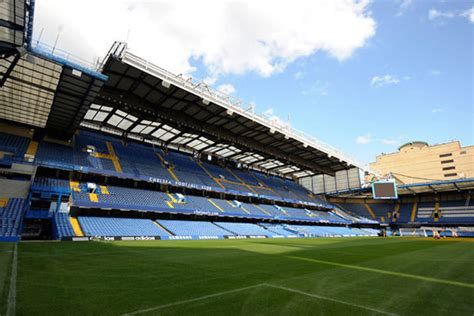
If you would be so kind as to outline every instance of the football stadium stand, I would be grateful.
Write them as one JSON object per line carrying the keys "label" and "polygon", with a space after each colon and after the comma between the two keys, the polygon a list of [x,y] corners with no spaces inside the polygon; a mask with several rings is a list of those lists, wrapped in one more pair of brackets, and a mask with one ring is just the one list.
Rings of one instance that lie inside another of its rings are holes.
{"label": "football stadium stand", "polygon": [[[186,154],[170,151],[166,152],[159,148],[131,142],[125,146],[119,139],[99,133],[82,130],[74,137],[74,145],[70,146],[46,142],[40,142],[36,158],[37,165],[52,167],[68,170],[74,170],[80,168],[81,171],[148,181],[162,181],[232,193],[239,195],[251,195],[269,197],[273,199],[312,203],[325,203],[313,196],[305,189],[292,181],[275,176],[262,174],[258,172],[233,169],[199,161],[198,159]],[[136,159],[137,155],[141,158]]]}
{"label": "football stadium stand", "polygon": [[[421,192],[419,185],[401,186],[397,201],[377,201],[370,198],[367,187],[362,186],[359,175],[367,169],[363,164],[313,137],[248,110],[237,100],[192,79],[177,76],[131,53],[125,43],[116,42],[96,69],[65,57],[59,58],[31,39],[33,10],[30,5],[28,15],[30,23],[22,26],[27,35],[21,43],[12,43],[9,68],[2,78],[5,97],[0,98],[0,238],[49,238],[65,240],[85,240],[96,237],[152,237],[158,239],[231,238],[249,237],[282,238],[304,237],[377,236],[381,228],[402,235],[434,236],[439,228],[442,236],[473,236],[474,206],[471,201],[472,179],[461,179],[456,182],[424,184]],[[313,176],[322,177],[322,187],[333,182],[336,195],[317,196],[298,181]],[[359,191],[366,195],[360,199],[347,199],[336,184],[342,173],[349,194]],[[39,65],[47,71],[47,86],[38,83]],[[440,195],[433,186],[453,187]],[[7,77],[22,75],[21,83]],[[26,96],[20,96],[14,91],[22,91]],[[24,47],[26,51],[21,53],[18,47]]]}
{"label": "football stadium stand", "polygon": [[[32,164],[40,168],[31,185],[31,193],[29,199],[10,199],[1,209],[0,234],[4,237],[17,237],[21,235],[23,218],[46,218],[52,222],[51,238],[62,239],[83,236],[154,236],[162,239],[187,236],[196,237],[214,236],[220,238],[232,236],[301,237],[371,236],[379,234],[379,229],[347,227],[347,225],[372,225],[387,224],[394,230],[399,225],[458,225],[474,224],[474,208],[469,194],[454,198],[434,197],[421,200],[403,198],[396,201],[373,201],[368,199],[328,202],[312,194],[294,181],[248,169],[237,168],[222,161],[215,163],[202,161],[199,157],[153,145],[131,141],[125,143],[113,135],[81,129],[73,137],[73,141],[68,144],[61,142],[39,141],[34,155],[29,156],[31,138],[0,132],[0,148],[12,154],[12,162]],[[109,210],[136,211],[157,214],[184,214],[203,217],[200,221],[158,219],[155,223],[152,219],[142,219],[105,216]],[[405,228],[397,234],[408,236],[434,236],[431,229]],[[209,220],[205,217],[253,219],[255,223],[240,223]],[[77,174],[82,175],[83,181],[66,180],[65,176],[57,177],[58,172],[75,172],[74,178],[78,179]],[[80,215],[83,209],[95,210],[97,216],[74,216],[69,213],[69,207]],[[471,232],[460,231],[455,235],[448,230],[441,232],[442,236],[470,236]],[[46,201],[49,205],[25,210],[27,204],[35,205],[39,201]],[[265,223],[261,220],[279,221],[281,223]],[[159,185],[152,188],[142,183]],[[94,175],[103,177],[94,182]],[[302,225],[303,221],[314,225]],[[313,226],[323,224],[333,226]]]}
{"label": "football stadium stand", "polygon": [[351,203],[336,203],[340,208],[353,215],[366,216],[368,207],[377,219],[382,223],[395,224],[407,224],[411,223],[426,224],[431,224],[436,223],[450,225],[458,225],[474,223],[474,206],[471,201],[471,196],[467,195],[464,199],[460,199],[457,195],[455,200],[450,200],[440,199],[435,196],[429,198],[429,201],[400,201],[395,204],[391,202],[385,203]]}
{"label": "football stadium stand", "polygon": [[259,204],[243,203],[239,201],[179,194],[148,190],[127,188],[114,186],[101,186],[93,185],[97,188],[91,193],[87,183],[80,183],[72,193],[71,206],[81,207],[114,209],[156,212],[168,212],[194,214],[210,214],[218,216],[225,216],[270,219],[280,219],[306,221],[323,223],[346,224],[350,224],[350,221],[331,212],[266,204]]}

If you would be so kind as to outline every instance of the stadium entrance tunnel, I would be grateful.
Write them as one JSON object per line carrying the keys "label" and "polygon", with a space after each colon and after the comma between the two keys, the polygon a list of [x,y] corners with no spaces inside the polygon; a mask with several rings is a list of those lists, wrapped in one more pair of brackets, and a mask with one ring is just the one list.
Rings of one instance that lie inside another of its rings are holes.
{"label": "stadium entrance tunnel", "polygon": [[25,218],[23,221],[23,227],[21,235],[21,240],[49,240],[53,239],[53,227],[52,222],[50,218]]}

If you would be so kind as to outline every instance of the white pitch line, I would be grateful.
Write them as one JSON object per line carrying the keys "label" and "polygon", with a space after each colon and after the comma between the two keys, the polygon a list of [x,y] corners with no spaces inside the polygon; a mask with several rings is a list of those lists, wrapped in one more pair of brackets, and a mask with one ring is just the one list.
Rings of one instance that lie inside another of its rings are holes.
{"label": "white pitch line", "polygon": [[18,252],[17,254],[18,243],[16,242],[14,247],[12,263],[12,268],[10,282],[8,300],[7,311],[6,315],[9,316],[14,316],[16,313],[16,288],[17,272]]}
{"label": "white pitch line", "polygon": [[264,283],[255,285],[221,292],[190,299],[175,302],[144,309],[122,314],[122,316],[134,315],[151,312],[171,307],[195,302],[225,295],[243,291],[259,287],[266,287],[283,290],[289,292],[317,299],[329,301],[354,307],[381,314],[388,315],[397,315],[397,314],[388,312],[381,310],[369,307],[362,305],[354,304],[350,302],[344,301],[337,299],[306,292],[282,286],[275,285],[271,284]]}
{"label": "white pitch line", "polygon": [[157,306],[145,309],[135,311],[128,313],[123,314],[123,316],[134,315],[150,312],[175,306],[194,302],[208,299],[225,295],[243,291],[263,286],[265,286],[265,284],[259,284],[251,286],[220,292],[216,293],[195,298],[186,300],[179,301],[167,304]]}
{"label": "white pitch line", "polygon": [[299,290],[277,285],[269,284],[264,284],[265,286],[290,292],[294,293],[313,298],[329,301],[346,305],[378,313],[388,315],[398,315],[396,314],[377,309],[369,307],[362,305],[354,304],[350,302],[344,301],[337,299],[316,294],[306,292]]}

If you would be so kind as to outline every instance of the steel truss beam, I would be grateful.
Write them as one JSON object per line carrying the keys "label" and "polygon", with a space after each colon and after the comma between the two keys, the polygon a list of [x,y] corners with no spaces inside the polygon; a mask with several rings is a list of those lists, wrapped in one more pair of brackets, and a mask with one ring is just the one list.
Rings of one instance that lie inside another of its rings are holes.
{"label": "steel truss beam", "polygon": [[179,126],[183,126],[200,134],[207,134],[215,138],[225,141],[245,151],[259,151],[265,155],[269,155],[279,160],[287,161],[288,163],[293,164],[303,169],[314,170],[334,176],[335,172],[331,169],[300,158],[290,154],[286,154],[275,148],[263,145],[252,139],[236,135],[225,129],[203,122],[194,119],[178,111],[161,107],[155,104],[152,104],[147,101],[130,94],[124,94],[123,91],[118,91],[112,88],[107,87],[103,87],[98,97],[104,101],[115,107],[119,106],[129,108],[134,108],[139,111],[140,108],[146,108],[153,111],[160,120],[170,122],[181,130]]}

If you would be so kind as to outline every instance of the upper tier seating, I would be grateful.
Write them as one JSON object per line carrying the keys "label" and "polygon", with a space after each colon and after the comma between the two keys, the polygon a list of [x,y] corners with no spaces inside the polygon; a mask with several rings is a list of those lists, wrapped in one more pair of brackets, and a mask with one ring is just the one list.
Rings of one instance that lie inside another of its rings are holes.
{"label": "upper tier seating", "polygon": [[78,220],[83,231],[86,236],[134,236],[132,237],[141,236],[169,236],[166,232],[161,229],[149,219],[113,218],[115,217],[91,217],[79,216]]}
{"label": "upper tier seating", "polygon": [[31,189],[35,191],[39,191],[60,192],[69,192],[70,190],[70,182],[67,180],[43,177],[36,177],[33,184]]}
{"label": "upper tier seating", "polygon": [[381,222],[390,222],[393,215],[394,208],[394,204],[390,203],[373,203],[369,205],[371,209],[376,216],[377,220]]}
{"label": "upper tier seating", "polygon": [[401,205],[400,203],[399,214],[399,215],[396,221],[398,223],[406,223],[410,222],[412,209],[413,209],[413,203],[402,203]]}
{"label": "upper tier seating", "polygon": [[215,224],[232,233],[236,235],[246,236],[250,235],[253,236],[270,236],[268,237],[278,235],[274,233],[259,226],[255,224],[247,223],[237,223],[219,222],[215,222]]}
{"label": "upper tier seating", "polygon": [[72,169],[74,167],[73,152],[73,148],[69,146],[54,143],[46,142],[41,142],[38,147],[38,150],[36,154],[36,163],[41,164],[52,166],[60,166],[66,168]]}
{"label": "upper tier seating", "polygon": [[5,237],[10,237],[17,236],[21,233],[19,231],[25,209],[25,199],[15,198],[10,198],[7,203],[5,207],[0,208],[0,236]]}
{"label": "upper tier seating", "polygon": [[350,214],[358,215],[369,219],[374,219],[368,210],[364,203],[337,203],[336,205],[341,209],[346,212]]}
{"label": "upper tier seating", "polygon": [[[195,158],[182,153],[171,151],[166,152],[160,148],[151,147],[147,144],[130,141],[126,146],[116,137],[81,129],[75,136],[71,146],[44,141],[40,142],[36,156],[36,163],[59,168],[88,170],[109,175],[119,175],[149,181],[168,181],[208,187],[215,190],[226,191],[232,191],[241,194],[257,194],[276,199],[286,199],[316,203],[323,203],[323,201],[309,195],[309,191],[291,180],[285,179],[270,175],[265,175],[258,172],[230,169],[205,162],[200,162]],[[0,133],[0,146],[12,147],[19,156],[24,155],[30,139]],[[87,151],[93,147],[96,151],[90,152]]]}
{"label": "upper tier seating", "polygon": [[4,133],[0,133],[0,151],[12,153],[14,158],[14,159],[23,160],[25,154],[30,141],[30,139],[25,137],[18,136]]}
{"label": "upper tier seating", "polygon": [[222,228],[217,226],[210,222],[200,221],[171,220],[157,220],[158,223],[176,236],[224,236],[233,235],[232,233]]}

